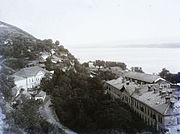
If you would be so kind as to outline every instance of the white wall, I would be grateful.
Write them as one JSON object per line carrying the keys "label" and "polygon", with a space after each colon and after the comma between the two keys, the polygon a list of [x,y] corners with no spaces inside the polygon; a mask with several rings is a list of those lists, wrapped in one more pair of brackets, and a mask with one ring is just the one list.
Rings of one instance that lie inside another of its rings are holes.
{"label": "white wall", "polygon": [[35,76],[30,77],[26,78],[25,78],[22,80],[15,81],[16,86],[19,88],[23,88],[27,90],[27,88],[32,88],[39,85],[41,81],[41,80],[45,75],[45,73],[41,71]]}
{"label": "white wall", "polygon": [[22,88],[27,89],[26,84],[26,79],[21,80],[15,81],[15,85],[19,88]]}

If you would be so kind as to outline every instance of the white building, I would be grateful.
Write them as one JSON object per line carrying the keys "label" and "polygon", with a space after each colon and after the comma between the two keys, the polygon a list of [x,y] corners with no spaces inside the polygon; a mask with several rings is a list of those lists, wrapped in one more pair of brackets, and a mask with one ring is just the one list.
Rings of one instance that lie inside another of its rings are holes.
{"label": "white building", "polygon": [[128,71],[124,73],[124,77],[125,79],[131,81],[129,82],[134,82],[140,84],[155,84],[153,83],[163,84],[161,85],[169,83],[170,86],[170,83],[166,81],[164,81],[166,80],[157,75],[148,74],[144,73],[135,72],[131,71]]}
{"label": "white building", "polygon": [[34,67],[30,67],[24,68],[20,70],[14,74],[13,73],[14,80],[15,86],[16,84],[17,89],[23,89],[28,90],[26,89],[32,88],[39,85],[41,81],[41,79],[46,75],[44,74],[48,73],[48,71],[38,66],[32,66]]}
{"label": "white building", "polygon": [[91,61],[89,62],[88,63],[89,68],[95,68],[94,63]]}
{"label": "white building", "polygon": [[52,55],[51,58],[52,63],[56,63],[55,64],[59,62],[62,62],[64,59],[55,55]]}
{"label": "white building", "polygon": [[41,91],[35,96],[35,100],[40,100],[44,101],[46,97],[46,92],[42,91]]}
{"label": "white building", "polygon": [[51,56],[51,54],[47,52],[41,52],[40,57],[40,62],[44,62],[48,59],[47,58]]}

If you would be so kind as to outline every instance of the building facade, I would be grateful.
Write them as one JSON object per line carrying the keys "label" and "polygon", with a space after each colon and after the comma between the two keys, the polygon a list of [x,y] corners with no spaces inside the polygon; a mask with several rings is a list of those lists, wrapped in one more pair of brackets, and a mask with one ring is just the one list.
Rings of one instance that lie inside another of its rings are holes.
{"label": "building facade", "polygon": [[13,73],[14,80],[15,86],[16,84],[17,89],[24,89],[26,90],[34,87],[39,85],[41,81],[41,79],[46,75],[44,74],[48,73],[48,71],[38,66],[32,66],[34,67],[30,67],[24,68],[20,70],[14,74]]}
{"label": "building facade", "polygon": [[156,83],[160,82],[158,83],[165,81],[164,79],[157,75],[148,74],[136,72],[130,71],[124,73],[124,77],[125,79],[130,81],[131,82],[136,82],[138,84],[152,84]]}
{"label": "building facade", "polygon": [[[138,84],[139,79],[134,79],[134,81],[129,81],[129,79],[126,79],[120,78],[115,80],[107,81],[105,84],[107,91],[112,97],[121,99],[123,102],[128,104],[139,116],[139,117],[143,119],[146,124],[152,127],[161,132],[165,132],[176,133],[180,132],[180,109],[179,92],[174,88],[170,88],[169,83],[163,82],[163,87],[158,83],[154,82],[146,84]],[[146,79],[142,82],[147,82]]]}

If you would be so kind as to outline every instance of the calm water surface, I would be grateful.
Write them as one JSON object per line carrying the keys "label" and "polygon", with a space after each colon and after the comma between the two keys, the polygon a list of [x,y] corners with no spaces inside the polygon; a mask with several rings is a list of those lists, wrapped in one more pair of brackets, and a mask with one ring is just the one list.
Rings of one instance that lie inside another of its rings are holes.
{"label": "calm water surface", "polygon": [[141,66],[145,72],[150,73],[157,73],[161,71],[164,67],[174,73],[180,72],[180,48],[132,48],[69,48],[70,52],[82,62],[99,59],[101,60],[112,61],[118,61],[126,63],[128,67],[129,68],[133,66]]}

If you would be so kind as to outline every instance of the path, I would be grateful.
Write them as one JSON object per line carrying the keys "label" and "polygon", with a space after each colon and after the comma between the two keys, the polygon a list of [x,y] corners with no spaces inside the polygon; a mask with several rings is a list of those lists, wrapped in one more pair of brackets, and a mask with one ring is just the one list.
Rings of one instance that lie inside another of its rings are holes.
{"label": "path", "polygon": [[61,124],[60,123],[58,118],[55,112],[52,108],[51,106],[52,104],[49,96],[47,96],[45,100],[44,105],[40,108],[40,112],[42,116],[43,117],[49,122],[54,125],[63,130],[65,130],[63,131],[67,134],[78,134],[65,127]]}

